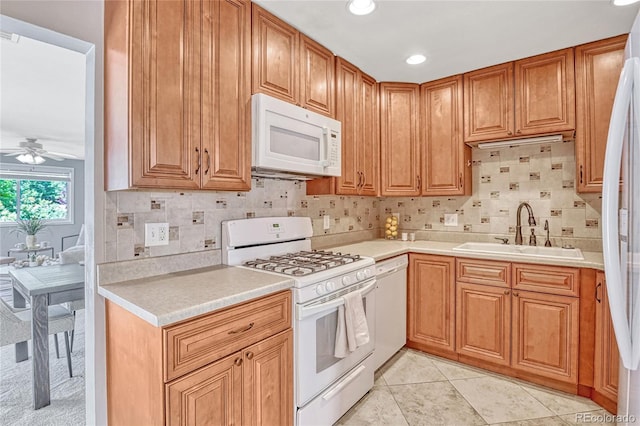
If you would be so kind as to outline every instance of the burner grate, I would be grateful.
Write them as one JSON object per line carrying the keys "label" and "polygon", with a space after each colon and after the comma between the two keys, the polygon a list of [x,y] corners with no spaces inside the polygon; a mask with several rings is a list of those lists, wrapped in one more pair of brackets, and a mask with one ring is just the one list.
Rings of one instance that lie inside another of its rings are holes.
{"label": "burner grate", "polygon": [[352,255],[320,250],[315,250],[311,251],[304,251],[293,253],[271,256],[267,259],[257,259],[245,262],[244,266],[251,267],[268,271],[277,272],[289,275],[302,276],[355,262],[361,259],[359,255]]}

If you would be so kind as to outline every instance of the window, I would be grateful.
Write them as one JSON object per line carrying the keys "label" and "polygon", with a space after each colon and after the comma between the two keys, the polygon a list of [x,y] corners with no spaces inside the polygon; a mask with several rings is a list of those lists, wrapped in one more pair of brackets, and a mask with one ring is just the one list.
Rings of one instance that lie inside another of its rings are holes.
{"label": "window", "polygon": [[44,219],[53,224],[58,223],[73,223],[73,168],[31,166],[8,164],[0,164],[0,224],[14,224],[17,218],[24,219],[36,218]]}

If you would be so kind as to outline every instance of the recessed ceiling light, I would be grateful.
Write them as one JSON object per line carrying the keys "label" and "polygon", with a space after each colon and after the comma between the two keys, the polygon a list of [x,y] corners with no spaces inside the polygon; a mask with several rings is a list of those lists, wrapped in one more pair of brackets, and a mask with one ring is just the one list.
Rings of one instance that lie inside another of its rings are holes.
{"label": "recessed ceiling light", "polygon": [[616,6],[624,6],[632,4],[637,2],[640,1],[640,0],[613,0],[612,3]]}
{"label": "recessed ceiling light", "polygon": [[376,6],[373,0],[349,0],[348,4],[348,8],[351,13],[357,15],[366,15],[374,11]]}
{"label": "recessed ceiling light", "polygon": [[424,55],[420,54],[416,54],[412,55],[406,59],[406,63],[412,65],[416,65],[425,62],[426,58]]}

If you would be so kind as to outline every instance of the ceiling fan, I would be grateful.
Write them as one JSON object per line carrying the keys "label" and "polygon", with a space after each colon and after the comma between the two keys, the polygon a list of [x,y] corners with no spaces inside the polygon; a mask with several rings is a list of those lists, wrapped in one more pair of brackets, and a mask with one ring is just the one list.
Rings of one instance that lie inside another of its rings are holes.
{"label": "ceiling fan", "polygon": [[9,157],[14,156],[19,161],[26,164],[40,164],[46,161],[46,158],[58,161],[61,161],[65,159],[78,159],[75,155],[61,153],[44,150],[42,143],[37,142],[37,138],[26,138],[25,142],[20,140],[18,148],[10,148],[2,151],[6,151],[11,152],[3,155]]}

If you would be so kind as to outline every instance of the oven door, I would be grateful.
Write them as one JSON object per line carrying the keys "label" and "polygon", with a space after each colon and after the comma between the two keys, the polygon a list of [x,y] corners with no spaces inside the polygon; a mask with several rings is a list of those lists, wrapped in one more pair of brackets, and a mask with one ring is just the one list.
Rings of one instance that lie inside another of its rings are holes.
{"label": "oven door", "polygon": [[375,307],[376,281],[374,277],[360,285],[352,286],[354,290],[361,287],[363,302],[369,330],[370,339],[368,343],[359,347],[344,358],[337,358],[333,355],[335,346],[338,311],[338,306],[345,304],[340,297],[325,301],[316,301],[297,307],[295,325],[296,398],[297,406],[302,407],[335,381],[348,372],[374,350],[375,336]]}

